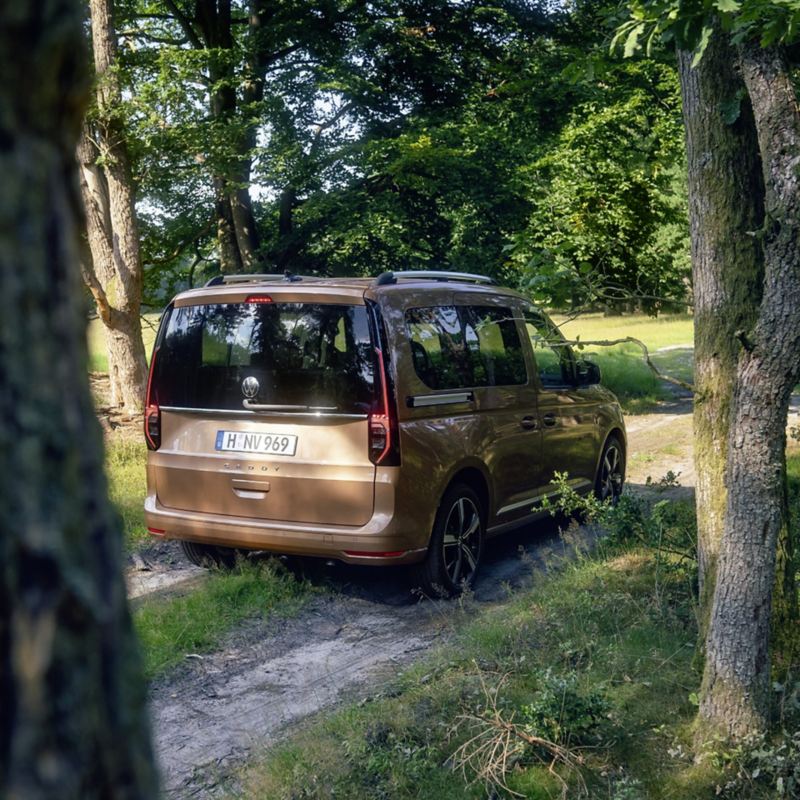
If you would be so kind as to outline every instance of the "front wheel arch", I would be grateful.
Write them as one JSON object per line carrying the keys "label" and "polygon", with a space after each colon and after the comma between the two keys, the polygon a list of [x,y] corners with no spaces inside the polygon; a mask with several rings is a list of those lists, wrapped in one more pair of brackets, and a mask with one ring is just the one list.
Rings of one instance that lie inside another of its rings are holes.
{"label": "front wheel arch", "polygon": [[[594,494],[600,500],[604,500],[611,496],[613,503],[617,500],[621,494],[624,486],[627,461],[627,454],[624,438],[619,430],[613,429],[607,436],[600,451],[595,475]],[[607,457],[612,448],[616,448],[619,455],[619,462]],[[610,477],[605,474],[609,466],[612,470],[611,483],[613,483],[613,490],[609,491],[610,487],[607,480]],[[612,478],[615,470],[618,474],[618,478]]]}

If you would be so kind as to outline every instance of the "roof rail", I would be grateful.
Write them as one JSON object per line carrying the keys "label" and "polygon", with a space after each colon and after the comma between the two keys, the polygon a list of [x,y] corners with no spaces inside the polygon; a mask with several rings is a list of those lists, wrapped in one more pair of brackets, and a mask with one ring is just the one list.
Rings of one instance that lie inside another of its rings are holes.
{"label": "roof rail", "polygon": [[497,285],[497,281],[491,277],[468,273],[444,271],[413,270],[394,272],[390,271],[380,274],[375,280],[375,285],[380,286],[394,284],[399,280],[429,280],[445,282],[452,281],[491,285]]}
{"label": "roof rail", "polygon": [[303,280],[302,276],[295,275],[287,271],[283,273],[265,274],[223,274],[212,277],[205,285],[207,287],[229,284],[257,282],[299,282]]}

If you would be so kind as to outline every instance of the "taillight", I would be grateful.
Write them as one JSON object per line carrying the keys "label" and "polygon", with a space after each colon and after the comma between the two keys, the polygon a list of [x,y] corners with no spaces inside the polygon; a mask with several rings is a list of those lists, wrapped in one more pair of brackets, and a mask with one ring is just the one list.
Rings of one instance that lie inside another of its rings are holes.
{"label": "taillight", "polygon": [[376,347],[375,352],[376,357],[378,390],[377,407],[370,415],[368,420],[369,438],[369,458],[375,465],[390,466],[400,466],[399,436],[395,403],[389,392],[389,382],[382,350]]}
{"label": "taillight", "polygon": [[155,451],[159,449],[161,442],[161,428],[160,409],[153,395],[153,378],[158,351],[157,347],[153,353],[150,366],[146,396],[144,422],[144,431],[148,449]]}
{"label": "taillight", "polygon": [[272,297],[268,295],[250,295],[246,297],[245,302],[247,304],[267,304],[273,302]]}
{"label": "taillight", "polygon": [[161,442],[161,431],[160,408],[156,405],[151,405],[146,408],[145,413],[145,435],[149,449],[154,451],[159,449]]}

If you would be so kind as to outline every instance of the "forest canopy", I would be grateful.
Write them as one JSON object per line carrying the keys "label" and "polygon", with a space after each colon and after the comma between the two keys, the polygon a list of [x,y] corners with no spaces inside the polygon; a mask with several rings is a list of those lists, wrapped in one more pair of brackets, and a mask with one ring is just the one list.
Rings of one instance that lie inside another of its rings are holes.
{"label": "forest canopy", "polygon": [[160,307],[175,290],[221,271],[290,271],[309,274],[376,274],[385,269],[436,268],[483,272],[525,288],[547,305],[572,306],[599,301],[613,310],[633,303],[650,311],[689,298],[689,264],[679,91],[675,65],[670,58],[624,60],[607,54],[616,19],[601,5],[583,2],[567,11],[519,0],[480,5],[440,0],[429,2],[290,2],[278,4],[125,0],[115,7],[120,59],[115,68],[124,91],[117,113],[124,119],[138,197],[146,303]]}

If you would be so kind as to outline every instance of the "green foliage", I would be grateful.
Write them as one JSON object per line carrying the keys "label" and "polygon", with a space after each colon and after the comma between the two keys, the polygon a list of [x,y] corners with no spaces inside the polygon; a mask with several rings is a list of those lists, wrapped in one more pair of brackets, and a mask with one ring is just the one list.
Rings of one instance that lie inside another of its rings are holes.
{"label": "green foliage", "polygon": [[[684,501],[660,500],[651,504],[640,496],[625,492],[615,503],[609,498],[602,502],[592,493],[585,495],[579,494],[569,483],[567,473],[556,472],[552,484],[558,492],[555,499],[542,502],[542,508],[548,508],[553,515],[579,516],[585,520],[600,525],[607,534],[602,545],[609,548],[637,545],[657,553],[659,565],[672,572],[688,575],[693,581],[696,571],[697,522],[693,504]],[[677,478],[671,473],[653,488],[665,489],[677,484]]]}
{"label": "green foliage", "polygon": [[639,62],[608,67],[601,79],[585,87],[581,101],[569,113],[560,131],[524,173],[531,177],[533,210],[527,228],[516,236],[511,256],[524,275],[524,284],[541,303],[558,307],[579,307],[599,302],[614,310],[634,305],[652,312],[684,297],[690,271],[682,163],[682,134],[677,76],[673,65]]}
{"label": "green foliage", "polygon": [[572,671],[558,676],[548,669],[542,676],[540,686],[532,702],[521,707],[521,719],[526,729],[531,733],[559,744],[572,746],[594,744],[601,740],[601,730],[607,719],[610,707],[603,694],[597,691],[585,691],[580,687],[577,674]]}
{"label": "green foliage", "polygon": [[693,65],[697,64],[702,57],[716,25],[730,35],[734,44],[749,40],[758,40],[763,47],[779,44],[788,45],[797,42],[800,35],[800,2],[796,0],[633,0],[628,5],[631,17],[619,26],[611,44],[612,50],[621,47],[626,58],[643,49],[650,56],[655,43],[673,43],[679,48],[694,52]]}
{"label": "green foliage", "polygon": [[[538,298],[560,303],[601,299],[613,304],[621,294],[682,300],[686,290],[685,188],[680,179],[680,124],[673,66],[614,64],[604,57],[603,11],[586,3],[565,12],[519,0],[503,0],[477,7],[450,0],[416,3],[288,2],[269,6],[268,23],[255,33],[248,24],[248,4],[234,0],[230,28],[214,45],[189,37],[185,17],[200,31],[194,7],[155,0],[118,0],[117,12],[122,58],[119,74],[126,100],[117,111],[124,120],[136,166],[147,301],[157,305],[188,284],[197,285],[217,270],[215,194],[220,181],[252,190],[265,268],[320,274],[374,274],[386,269],[433,267],[488,273],[511,285],[526,284]],[[638,303],[656,311],[662,301],[645,297]]]}
{"label": "green foliage", "polygon": [[790,733],[785,733],[769,738],[763,735],[749,737],[734,747],[723,750],[712,750],[705,755],[722,773],[716,795],[726,800],[757,796],[779,800],[797,800],[800,796],[800,729]]}

